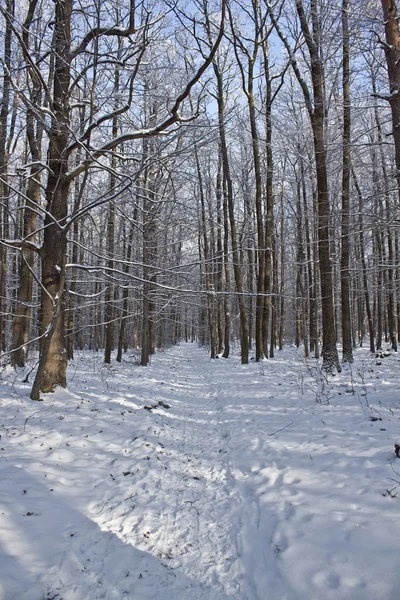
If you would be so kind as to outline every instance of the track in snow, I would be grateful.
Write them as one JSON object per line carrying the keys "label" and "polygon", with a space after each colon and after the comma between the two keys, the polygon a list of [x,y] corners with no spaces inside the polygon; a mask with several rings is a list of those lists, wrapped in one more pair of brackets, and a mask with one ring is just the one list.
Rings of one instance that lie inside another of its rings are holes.
{"label": "track in snow", "polygon": [[[397,499],[382,495],[391,474],[393,431],[397,434],[400,411],[396,380],[392,399],[388,394],[391,369],[397,373],[397,362],[389,363],[381,373],[369,358],[324,387],[331,395],[332,404],[315,404],[316,384],[307,367],[295,353],[282,354],[269,364],[241,366],[236,359],[210,361],[207,353],[193,344],[182,344],[156,355],[151,366],[144,369],[131,364],[103,366],[100,357],[85,354],[70,367],[70,391],[59,390],[34,407],[28,399],[29,387],[15,378],[0,384],[0,600],[378,600],[397,600],[400,586],[397,564],[400,534]],[[371,412],[383,420],[370,422]]]}

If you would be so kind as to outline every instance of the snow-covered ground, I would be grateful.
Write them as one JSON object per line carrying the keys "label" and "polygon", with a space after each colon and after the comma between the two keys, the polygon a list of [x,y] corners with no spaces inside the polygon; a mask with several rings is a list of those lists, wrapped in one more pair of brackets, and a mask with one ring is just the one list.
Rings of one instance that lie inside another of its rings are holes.
{"label": "snow-covered ground", "polygon": [[29,400],[29,384],[23,383],[24,373],[4,372],[0,384],[0,600],[398,600],[400,596],[400,460],[394,454],[394,444],[400,440],[400,360],[396,354],[379,360],[358,349],[353,368],[325,382],[314,359],[305,364],[299,351],[286,349],[273,360],[241,366],[238,358],[211,361],[205,351],[194,344],[181,344],[155,356],[150,367],[141,368],[128,356],[122,365],[102,366],[102,357],[86,353],[69,366],[69,390],[59,390],[38,404]]}

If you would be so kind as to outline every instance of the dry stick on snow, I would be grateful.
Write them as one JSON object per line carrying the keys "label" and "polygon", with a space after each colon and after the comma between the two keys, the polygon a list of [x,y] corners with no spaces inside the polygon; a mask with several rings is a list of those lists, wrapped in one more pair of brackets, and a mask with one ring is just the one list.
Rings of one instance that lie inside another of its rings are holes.
{"label": "dry stick on snow", "polygon": [[276,431],[267,435],[272,436],[280,432],[285,430],[289,427],[292,427],[294,425],[294,421],[291,422],[283,427],[284,428],[279,429]]}

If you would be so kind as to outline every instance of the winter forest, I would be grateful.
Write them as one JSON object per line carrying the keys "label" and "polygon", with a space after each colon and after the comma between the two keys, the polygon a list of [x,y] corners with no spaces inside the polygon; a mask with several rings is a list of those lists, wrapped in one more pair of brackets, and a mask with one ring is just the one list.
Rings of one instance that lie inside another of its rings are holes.
{"label": "winter forest", "polygon": [[[0,441],[7,492],[0,505],[0,600],[322,600],[396,600],[400,594],[397,562],[400,527],[394,519],[400,475],[396,470],[400,451],[397,348],[400,336],[400,14],[393,0],[0,0]],[[25,558],[29,534],[44,541],[37,564]],[[316,475],[309,475],[314,446],[325,449]],[[143,503],[136,521],[121,509],[138,493],[135,510]],[[53,491],[61,494],[64,510],[52,506],[42,473]],[[8,524],[15,507],[14,526],[29,529],[20,545]],[[330,519],[327,525],[314,497],[317,488]],[[155,474],[156,461],[165,465],[169,482]],[[155,487],[172,509],[158,507]],[[92,498],[84,484],[102,489]],[[219,523],[221,535],[210,532],[211,523]],[[66,514],[76,529],[63,529]],[[50,521],[35,527],[44,512]],[[348,539],[351,559],[343,559]],[[63,478],[53,470],[63,464]],[[17,561],[26,560],[20,576]],[[28,504],[33,494],[39,509]],[[117,478],[113,461],[122,466]]]}
{"label": "winter forest", "polygon": [[[305,355],[323,356],[325,370],[339,369],[339,358],[351,363],[355,347],[368,344],[373,352],[387,342],[396,350],[400,319],[398,206],[399,202],[400,134],[398,130],[400,72],[398,68],[399,34],[395,2],[282,2],[180,3],[120,1],[87,3],[9,0],[1,5],[2,74],[0,147],[1,243],[0,337],[3,361],[22,367],[31,353],[41,352],[32,398],[66,384],[66,365],[77,349],[103,350],[106,364],[115,348],[118,362],[129,347],[138,349],[140,365],[147,365],[153,352],[183,338],[209,345],[212,357],[229,355],[231,342],[239,343],[242,363],[247,363],[251,351],[257,360],[271,356],[287,342],[303,346]],[[339,357],[336,342],[342,340],[343,356]]]}

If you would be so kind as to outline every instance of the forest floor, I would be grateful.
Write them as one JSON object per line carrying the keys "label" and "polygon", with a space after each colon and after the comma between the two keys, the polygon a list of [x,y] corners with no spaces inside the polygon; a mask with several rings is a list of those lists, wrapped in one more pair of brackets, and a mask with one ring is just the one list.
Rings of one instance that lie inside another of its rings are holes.
{"label": "forest floor", "polygon": [[102,355],[79,353],[69,367],[69,386],[36,403],[29,400],[29,387],[22,371],[4,370],[0,383],[0,600],[398,600],[400,596],[400,463],[393,446],[400,441],[400,358],[396,354],[378,360],[363,349],[356,351],[353,367],[326,381],[315,358],[305,362],[299,349],[288,348],[269,361],[241,366],[237,357],[211,361],[206,351],[189,342],[156,354],[148,368],[138,367],[134,356],[126,355],[123,364],[102,365]]}

